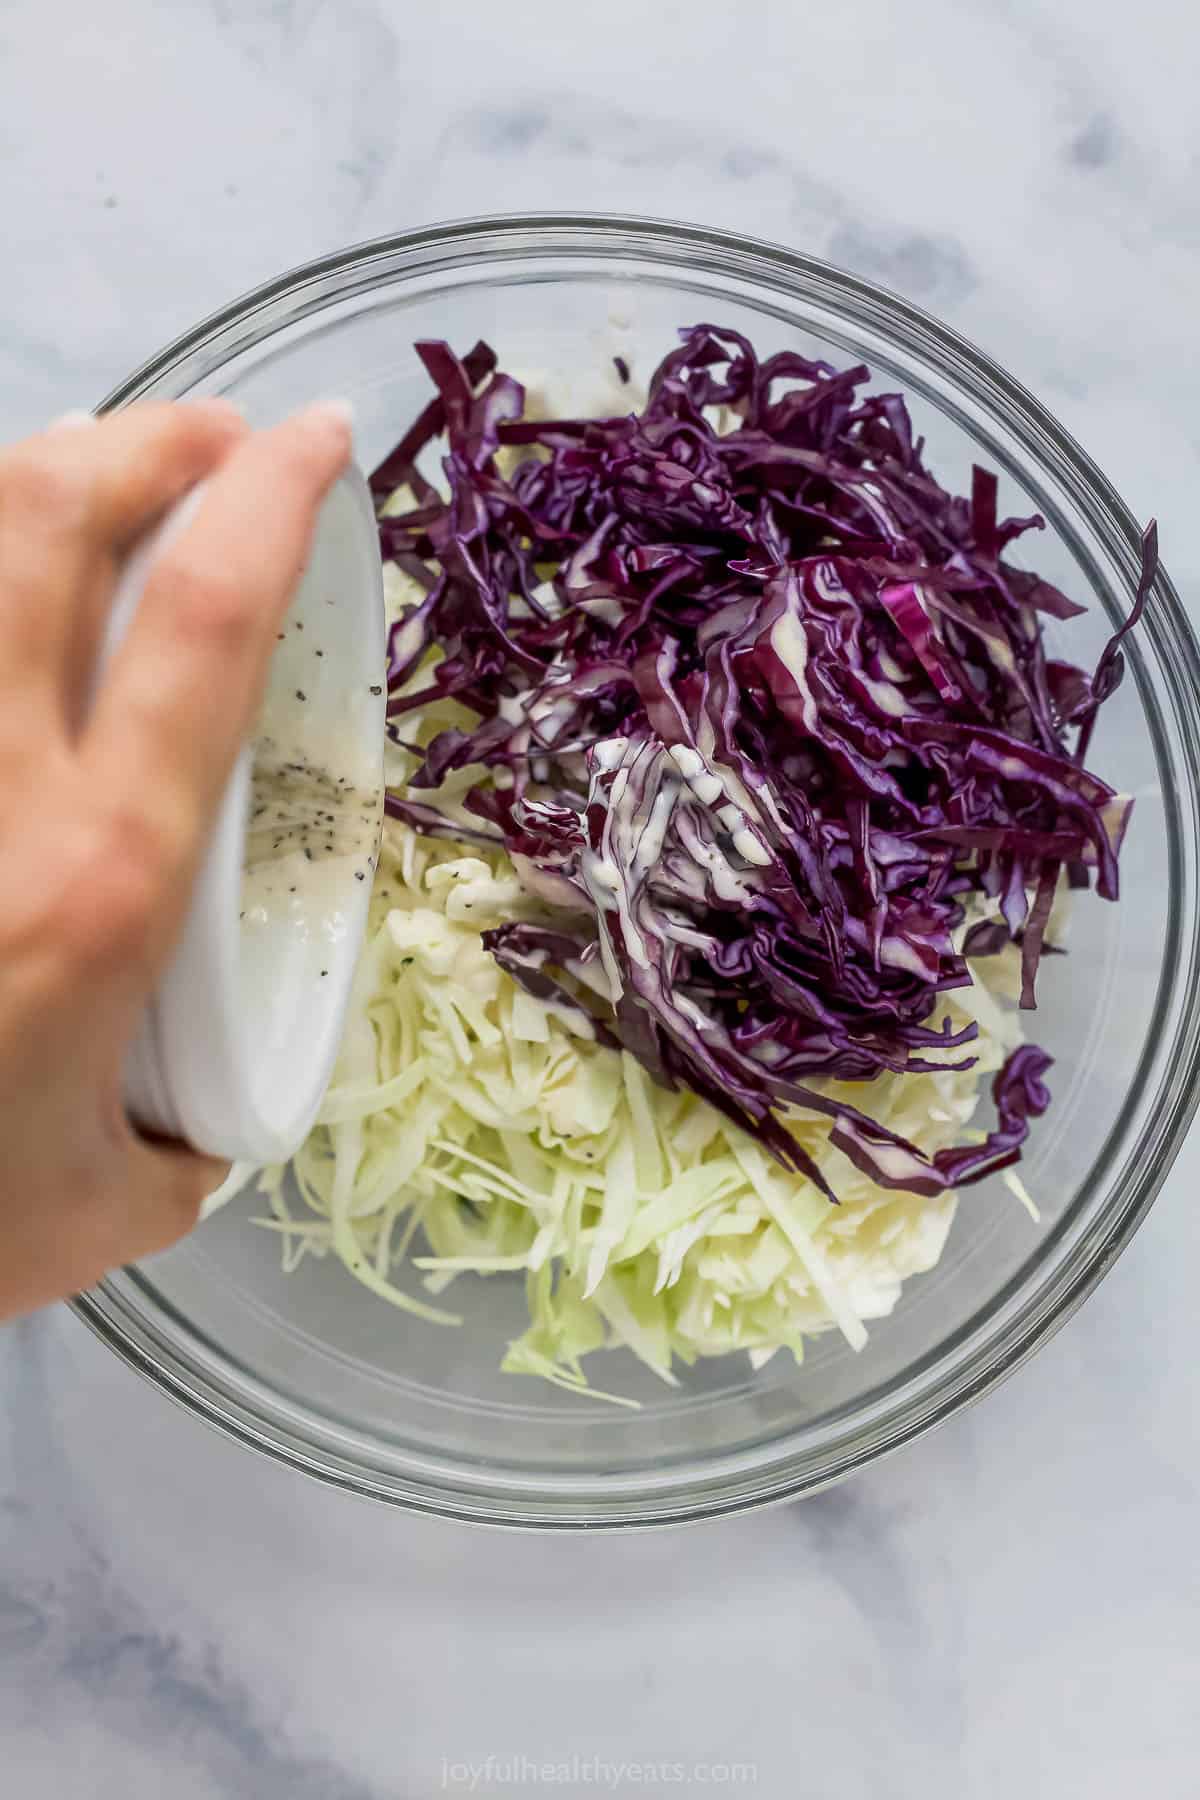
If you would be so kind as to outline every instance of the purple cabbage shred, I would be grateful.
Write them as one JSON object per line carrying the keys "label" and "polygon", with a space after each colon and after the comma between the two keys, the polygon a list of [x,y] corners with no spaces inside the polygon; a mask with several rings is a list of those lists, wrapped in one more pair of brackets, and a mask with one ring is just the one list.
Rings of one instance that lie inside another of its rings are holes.
{"label": "purple cabbage shred", "polygon": [[[698,324],[657,367],[642,411],[601,419],[527,420],[524,392],[481,343],[460,361],[443,342],[417,345],[436,395],[371,479],[380,506],[406,483],[415,504],[379,519],[382,552],[418,579],[426,595],[392,630],[389,727],[402,742],[404,716],[443,696],[460,701],[476,723],[435,737],[412,783],[428,803],[388,796],[388,812],[424,833],[506,848],[526,885],[552,904],[554,927],[512,922],[485,934],[490,952],[528,991],[587,1011],[602,1042],[629,1050],[661,1084],[691,1088],[835,1198],[780,1113],[797,1105],[832,1119],[832,1141],[880,1185],[928,1195],[980,1179],[1018,1160],[1030,1120],[1046,1110],[1048,1055],[1030,1044],[1013,1052],[992,1083],[997,1123],[984,1142],[928,1155],[820,1086],[942,1066],[969,1068],[976,1031],[932,1024],[941,996],[972,981],[967,960],[1020,944],[1024,1006],[1030,1009],[1060,873],[1113,901],[1131,803],[1083,766],[1097,710],[1123,677],[1125,632],[1141,617],[1157,566],[1156,530],[1148,526],[1135,607],[1090,674],[1046,655],[1041,617],[1066,620],[1084,609],[1006,555],[1042,518],[999,518],[996,475],[976,467],[969,499],[950,495],[927,470],[902,396],[865,392],[870,373],[781,352],[762,360],[738,332]],[[477,825],[468,832],[439,813],[439,784],[469,764],[490,772],[465,797]],[[996,915],[955,939],[977,895],[994,900]],[[442,657],[416,688],[411,679],[434,644]]]}

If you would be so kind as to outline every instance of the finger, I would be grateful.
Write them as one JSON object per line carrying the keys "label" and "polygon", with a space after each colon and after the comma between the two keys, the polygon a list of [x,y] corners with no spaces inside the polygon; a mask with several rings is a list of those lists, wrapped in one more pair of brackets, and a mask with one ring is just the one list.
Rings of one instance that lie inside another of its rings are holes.
{"label": "finger", "polygon": [[105,1177],[102,1191],[89,1191],[86,1177],[72,1184],[52,1222],[46,1210],[28,1209],[17,1216],[16,1229],[9,1232],[0,1269],[0,1319],[30,1310],[94,1285],[110,1270],[169,1248],[196,1225],[204,1198],[219,1184],[229,1165],[178,1145],[146,1143],[127,1133],[127,1154]]}
{"label": "finger", "polygon": [[131,1261],[169,1248],[196,1225],[204,1199],[225,1180],[230,1166],[227,1161],[197,1152],[181,1144],[135,1138],[130,1151],[127,1190],[119,1209],[119,1245],[111,1259],[113,1264]]}
{"label": "finger", "polygon": [[168,1249],[196,1225],[204,1198],[225,1177],[229,1164],[177,1143],[150,1141],[126,1126],[121,1131],[127,1149],[117,1176],[108,1180],[105,1193],[95,1199],[81,1219],[77,1234],[80,1256],[86,1257],[86,1267],[76,1271],[76,1285],[90,1285],[107,1271]]}
{"label": "finger", "polygon": [[94,790],[126,810],[133,799],[178,875],[180,902],[235,757],[254,723],[281,618],[307,559],[319,505],[350,455],[351,439],[347,410],[329,403],[241,443],[212,478],[194,520],[154,566],[132,626],[107,672],[84,735],[84,762]]}
{"label": "finger", "polygon": [[[77,724],[120,556],[174,500],[213,469],[249,428],[227,401],[211,400],[184,404],[135,406],[82,429],[77,415],[69,415],[45,433],[0,452],[0,678],[9,715],[8,744],[31,744],[30,726],[45,723],[48,710]],[[15,719],[6,702],[15,693]]]}
{"label": "finger", "polygon": [[84,409],[72,409],[56,417],[46,428],[47,434],[63,430],[95,426],[99,421],[98,415]]}

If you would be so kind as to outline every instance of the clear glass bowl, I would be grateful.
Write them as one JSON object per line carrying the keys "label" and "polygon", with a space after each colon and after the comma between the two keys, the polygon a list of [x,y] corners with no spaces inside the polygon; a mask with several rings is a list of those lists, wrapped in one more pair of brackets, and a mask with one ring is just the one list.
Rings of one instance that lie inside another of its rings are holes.
{"label": "clear glass bowl", "polygon": [[[625,1352],[612,1353],[601,1380],[644,1401],[638,1413],[577,1399],[497,1372],[499,1353],[524,1316],[520,1285],[492,1278],[459,1331],[412,1321],[365,1293],[331,1259],[282,1276],[276,1238],[249,1225],[245,1202],[227,1209],[167,1256],[117,1274],[77,1301],[79,1313],[128,1361],[211,1424],[343,1488],[431,1512],[509,1524],[580,1527],[646,1524],[714,1515],[821,1487],[896,1447],[986,1391],[1061,1325],[1131,1237],[1166,1174],[1195,1106],[1198,1047],[1197,734],[1200,715],[1197,648],[1172,585],[1160,576],[1122,688],[1105,710],[1091,760],[1098,771],[1139,797],[1123,860],[1121,905],[1085,899],[1072,918],[1072,954],[1044,965],[1036,1036],[1055,1056],[1053,1109],[1036,1129],[1023,1174],[1044,1209],[1039,1229],[998,1182],[967,1191],[942,1264],[909,1283],[899,1308],[857,1356],[831,1335],[815,1342],[802,1369],[781,1354],[755,1377],[741,1356],[700,1365],[667,1391]],[[1071,659],[1088,667],[1128,606],[1138,561],[1138,524],[1088,457],[1026,391],[943,325],[868,283],[785,249],[698,228],[602,217],[539,216],[449,224],[363,245],[280,277],[196,328],[135,373],[106,403],[222,391],[263,423],[318,395],[349,395],[357,408],[362,461],[381,455],[427,395],[412,340],[444,336],[461,348],[485,336],[510,366],[577,369],[610,353],[614,318],[644,368],[671,343],[675,328],[704,318],[740,328],[765,352],[787,346],[840,361],[866,361],[883,383],[906,391],[938,475],[961,492],[974,459],[1002,470],[1004,511],[1041,511],[1050,526],[1030,547],[1039,570],[1092,608],[1068,627]]]}

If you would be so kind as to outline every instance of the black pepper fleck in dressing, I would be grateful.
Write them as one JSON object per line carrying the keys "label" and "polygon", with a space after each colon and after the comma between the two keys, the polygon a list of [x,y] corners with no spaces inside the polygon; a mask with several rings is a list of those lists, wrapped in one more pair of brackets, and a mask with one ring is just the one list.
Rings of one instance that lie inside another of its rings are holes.
{"label": "black pepper fleck in dressing", "polygon": [[355,856],[372,866],[378,837],[379,795],[351,787],[344,776],[335,777],[325,767],[293,754],[285,759],[271,739],[261,738],[256,746],[245,851],[245,871],[261,875],[263,865],[301,851],[309,862],[339,855]]}

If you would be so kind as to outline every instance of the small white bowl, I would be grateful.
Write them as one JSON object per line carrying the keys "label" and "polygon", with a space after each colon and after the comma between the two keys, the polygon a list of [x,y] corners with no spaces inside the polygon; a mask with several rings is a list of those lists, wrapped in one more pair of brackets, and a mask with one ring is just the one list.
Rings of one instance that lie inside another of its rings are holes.
{"label": "small white bowl", "polygon": [[[386,633],[375,515],[364,477],[352,466],[330,493],[320,515],[312,554],[296,591],[277,646],[258,732],[237,759],[196,884],[180,938],[148,1007],[124,1071],[125,1104],[135,1123],[215,1155],[260,1164],[283,1160],[298,1147],[315,1120],[337,1053],[357,957],[364,937],[382,819]],[[108,655],[129,626],[151,566],[192,515],[200,496],[197,489],[134,551],[121,574],[105,647]]]}

